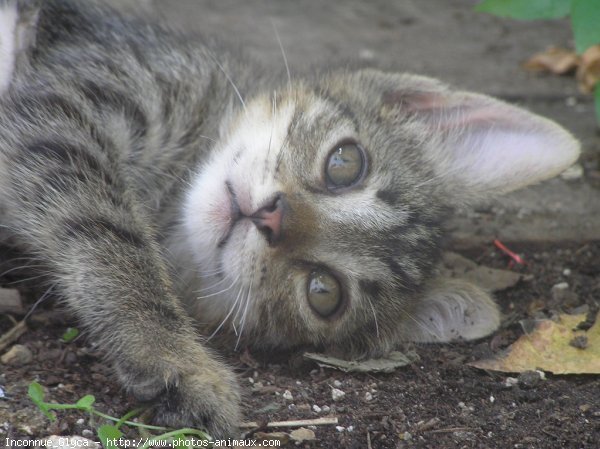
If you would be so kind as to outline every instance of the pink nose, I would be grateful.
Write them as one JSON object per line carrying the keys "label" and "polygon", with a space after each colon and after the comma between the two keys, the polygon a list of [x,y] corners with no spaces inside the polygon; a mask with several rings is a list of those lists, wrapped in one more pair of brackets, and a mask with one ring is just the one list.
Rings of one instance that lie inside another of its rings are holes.
{"label": "pink nose", "polygon": [[282,234],[282,223],[284,215],[285,201],[283,194],[277,194],[270,203],[262,207],[253,214],[250,217],[257,228],[264,236],[269,244],[269,245],[274,246],[280,241]]}

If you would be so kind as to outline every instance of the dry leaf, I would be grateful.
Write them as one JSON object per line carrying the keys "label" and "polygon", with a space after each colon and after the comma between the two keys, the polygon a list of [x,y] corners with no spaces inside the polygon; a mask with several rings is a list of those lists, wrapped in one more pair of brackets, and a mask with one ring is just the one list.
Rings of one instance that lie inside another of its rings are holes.
{"label": "dry leaf", "polygon": [[581,62],[577,72],[577,77],[580,89],[585,93],[589,93],[593,91],[595,86],[600,80],[600,44],[589,48],[581,55]]}
{"label": "dry leaf", "polygon": [[479,265],[457,253],[447,252],[443,256],[443,261],[441,269],[441,274],[446,277],[453,278],[460,278],[470,281],[479,286],[493,292],[500,291],[513,286],[520,280],[529,280],[533,277],[530,275],[525,275],[506,270],[496,269],[485,266]]}
{"label": "dry leaf", "polygon": [[[469,365],[483,369],[507,372],[520,372],[539,369],[557,374],[600,374],[600,315],[594,325],[588,331],[576,330],[577,325],[586,319],[585,315],[568,315],[564,314],[559,316],[559,321],[545,320],[538,321],[532,332],[521,337],[509,347],[506,353],[499,357],[475,362]],[[573,341],[581,341],[585,338],[586,344],[580,348],[573,345]]]}
{"label": "dry leaf", "polygon": [[579,58],[575,52],[560,48],[555,47],[551,47],[546,50],[536,54],[523,64],[523,67],[528,70],[538,72],[547,72],[559,75],[563,75],[575,70],[579,63]]}
{"label": "dry leaf", "polygon": [[418,360],[418,355],[414,352],[403,353],[398,351],[393,351],[385,357],[375,359],[371,359],[356,361],[349,361],[321,354],[311,353],[304,353],[303,356],[308,359],[316,361],[319,366],[337,369],[346,372],[381,372],[388,373],[393,372],[396,368],[404,366]]}

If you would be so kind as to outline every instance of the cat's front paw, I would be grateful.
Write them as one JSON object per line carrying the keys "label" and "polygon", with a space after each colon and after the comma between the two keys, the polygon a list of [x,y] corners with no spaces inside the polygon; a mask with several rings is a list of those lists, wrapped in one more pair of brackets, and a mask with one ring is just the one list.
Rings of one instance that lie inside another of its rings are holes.
{"label": "cat's front paw", "polygon": [[229,368],[214,359],[204,360],[187,360],[185,366],[178,369],[174,366],[162,374],[151,376],[129,383],[129,391],[140,401],[154,403],[154,420],[156,424],[172,428],[190,427],[204,429],[214,438],[234,437],[240,420],[240,397],[239,387],[235,376]]}

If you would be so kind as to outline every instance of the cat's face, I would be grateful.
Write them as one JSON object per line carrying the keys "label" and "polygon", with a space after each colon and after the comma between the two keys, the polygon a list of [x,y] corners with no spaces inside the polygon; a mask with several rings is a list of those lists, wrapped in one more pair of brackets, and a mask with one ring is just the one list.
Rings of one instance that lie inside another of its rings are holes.
{"label": "cat's face", "polygon": [[[185,230],[206,289],[198,293],[198,318],[223,332],[241,333],[241,339],[262,346],[286,346],[309,344],[331,348],[338,352],[369,353],[388,350],[400,336],[409,336],[414,328],[425,333],[429,322],[444,319],[417,307],[432,286],[432,271],[439,257],[440,224],[449,206],[463,199],[454,192],[481,181],[446,176],[446,172],[462,171],[460,164],[438,154],[448,139],[457,140],[456,125],[446,125],[444,121],[422,118],[422,110],[437,106],[443,87],[427,79],[406,77],[412,84],[405,90],[396,89],[397,79],[369,72],[331,74],[317,83],[300,83],[251,99],[218,142],[210,159],[201,169],[188,194],[184,214]],[[488,192],[495,181],[478,190]],[[478,126],[471,140],[481,133]]]}

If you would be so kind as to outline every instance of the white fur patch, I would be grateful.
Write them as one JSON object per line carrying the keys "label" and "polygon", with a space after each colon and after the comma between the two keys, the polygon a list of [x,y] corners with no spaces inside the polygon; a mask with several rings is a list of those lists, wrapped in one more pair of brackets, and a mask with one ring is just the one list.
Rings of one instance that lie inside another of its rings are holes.
{"label": "white fur patch", "polygon": [[417,342],[445,342],[462,339],[471,340],[484,337],[495,331],[500,323],[500,315],[497,307],[488,294],[472,284],[461,281],[447,281],[430,292],[424,299],[419,302],[406,321],[403,335],[406,340]]}
{"label": "white fur patch", "polygon": [[16,4],[11,2],[0,6],[0,93],[4,92],[10,84],[14,69],[16,54],[15,32],[16,32],[18,16]]}
{"label": "white fur patch", "polygon": [[[233,193],[243,215],[249,216],[271,199],[275,192],[281,191],[272,174],[275,168],[280,150],[286,139],[287,131],[294,112],[294,105],[289,103],[278,109],[266,99],[253,102],[233,126],[231,134],[223,137],[223,143],[213,150],[212,157],[201,169],[188,192],[184,205],[182,221],[189,248],[201,269],[209,273],[217,267],[221,267],[230,280],[236,279],[248,285],[256,274],[250,271],[254,268],[248,261],[263,251],[265,243],[263,238],[249,221],[245,220],[231,229],[232,222],[231,207]],[[216,295],[211,302],[219,300],[234,301],[237,291],[222,295]],[[227,242],[221,248],[217,247],[225,238]],[[221,303],[219,307],[228,306]]]}

